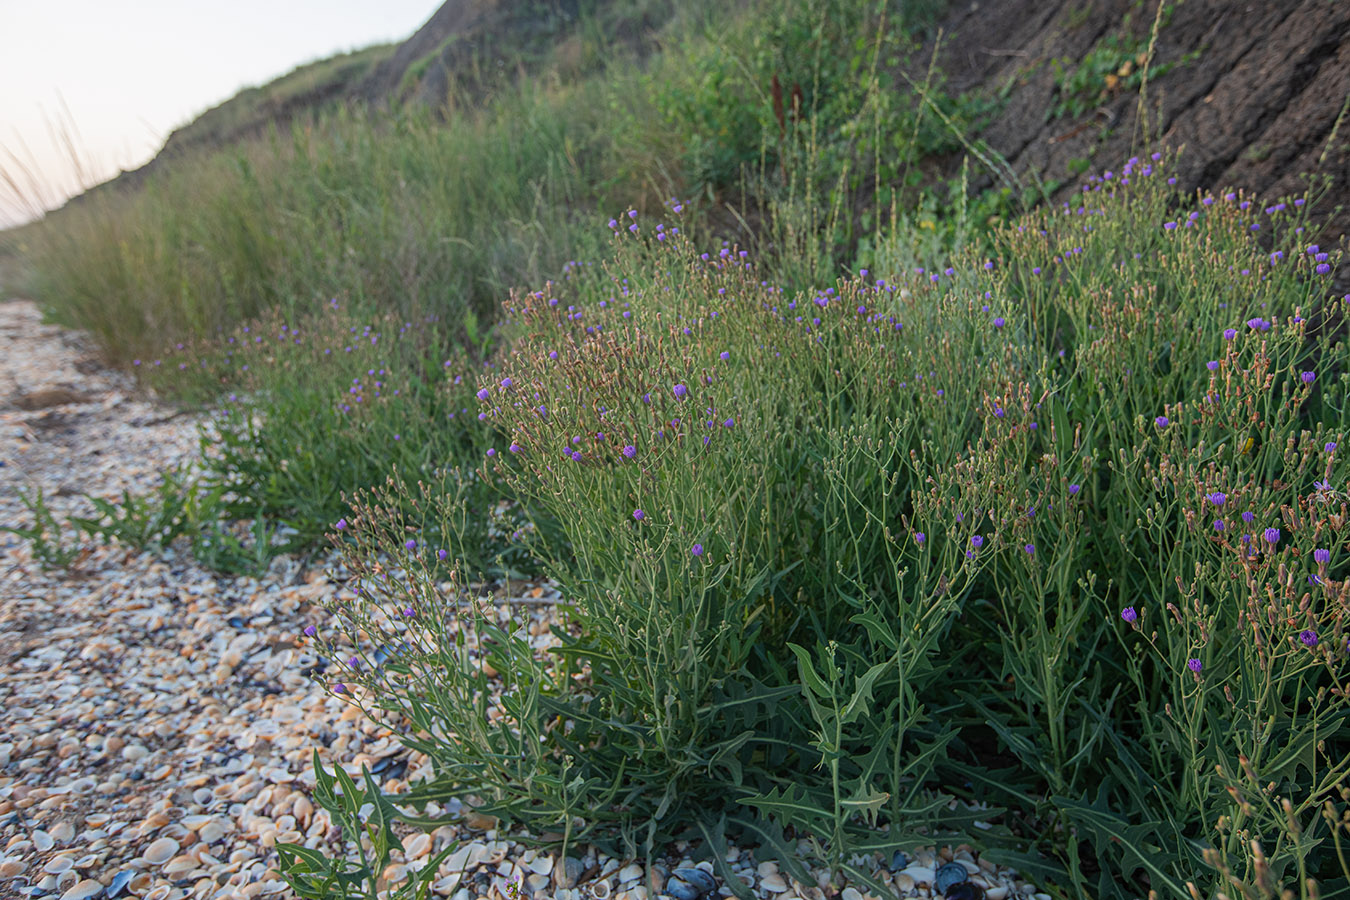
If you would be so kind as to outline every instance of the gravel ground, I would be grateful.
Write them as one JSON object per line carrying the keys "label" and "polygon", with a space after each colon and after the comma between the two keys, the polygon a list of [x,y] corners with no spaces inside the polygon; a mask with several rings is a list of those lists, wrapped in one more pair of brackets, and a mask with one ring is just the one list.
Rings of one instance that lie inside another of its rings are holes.
{"label": "gravel ground", "polygon": [[[333,558],[309,565],[281,557],[263,579],[218,577],[182,554],[145,555],[114,546],[84,547],[68,571],[43,572],[27,543],[8,533],[0,536],[0,896],[77,898],[135,896],[159,900],[290,896],[277,870],[276,841],[334,847],[338,831],[312,800],[311,752],[357,775],[363,763],[384,772],[384,790],[393,793],[431,772],[426,759],[401,747],[391,733],[329,695],[303,673],[316,659],[301,633],[324,619],[324,603],[343,589],[329,577]],[[81,336],[44,324],[30,302],[0,303],[0,525],[30,522],[18,492],[41,488],[56,516],[91,513],[85,493],[110,499],[154,487],[162,474],[191,459],[197,443],[196,421],[143,399],[126,377],[102,368]],[[718,878],[676,870],[695,867],[689,859],[669,858],[650,868],[582,847],[562,866],[449,804],[445,827],[406,840],[407,858],[396,864],[416,869],[452,839],[461,843],[439,870],[433,893],[458,900],[499,899],[519,874],[534,898],[640,900],[731,895]],[[920,848],[875,870],[900,896],[942,896],[932,887],[937,867],[954,859],[992,899],[1047,896],[964,848]],[[862,900],[866,894],[850,886],[838,891],[820,871],[815,884],[801,885],[749,851],[732,847],[731,866],[762,898]],[[534,612],[541,625],[552,622],[552,607]]]}

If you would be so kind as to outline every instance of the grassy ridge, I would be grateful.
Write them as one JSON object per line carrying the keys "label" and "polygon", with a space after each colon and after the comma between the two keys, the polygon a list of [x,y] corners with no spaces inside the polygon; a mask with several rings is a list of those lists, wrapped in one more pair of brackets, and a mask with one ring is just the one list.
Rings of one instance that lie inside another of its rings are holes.
{"label": "grassy ridge", "polygon": [[[959,131],[937,120],[903,90],[886,86],[876,70],[911,49],[913,24],[931,14],[923,6],[913,13],[825,0],[800,6],[767,3],[706,19],[687,12],[672,20],[656,51],[636,63],[620,55],[602,70],[567,81],[558,72],[495,90],[475,107],[459,106],[448,122],[415,110],[389,115],[346,110],[228,150],[180,159],[135,194],[100,192],[22,234],[36,273],[30,292],[62,321],[90,329],[116,363],[151,359],[179,341],[216,335],[267,309],[291,314],[334,296],[362,310],[434,313],[447,323],[490,319],[511,287],[536,283],[592,249],[578,223],[631,202],[647,208],[677,193],[748,240],[751,223],[768,253],[805,277],[832,273],[856,253],[877,220],[871,210],[892,208],[892,185],[903,186],[908,161],[957,145]],[[929,97],[965,123],[979,106],[934,94]],[[788,93],[786,110],[768,88],[776,80]]]}

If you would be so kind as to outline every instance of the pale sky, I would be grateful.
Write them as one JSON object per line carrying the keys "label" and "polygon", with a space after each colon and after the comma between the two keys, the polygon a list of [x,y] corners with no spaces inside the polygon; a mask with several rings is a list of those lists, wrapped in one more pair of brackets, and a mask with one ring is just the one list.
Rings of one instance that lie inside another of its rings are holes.
{"label": "pale sky", "polygon": [[[441,6],[441,0],[49,0],[0,0],[0,228],[29,218],[33,199],[50,208],[81,189],[148,161],[173,129],[245,88],[262,84],[301,64],[341,52],[409,37]],[[52,133],[72,126],[86,183],[81,184],[67,152]],[[18,181],[30,202],[21,202],[5,184],[5,176]],[[32,172],[38,186],[30,186],[23,170]]]}

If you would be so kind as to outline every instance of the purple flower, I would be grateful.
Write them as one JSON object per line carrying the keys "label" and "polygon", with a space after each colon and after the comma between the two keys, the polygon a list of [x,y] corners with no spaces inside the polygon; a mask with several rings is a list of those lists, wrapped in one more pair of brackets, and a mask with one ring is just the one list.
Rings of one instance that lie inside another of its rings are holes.
{"label": "purple flower", "polygon": [[335,528],[340,531],[346,530],[347,526],[347,522],[344,518],[340,518],[335,524]]}
{"label": "purple flower", "polygon": [[683,399],[686,395],[688,391],[687,387],[682,384],[675,384],[673,387],[673,393],[677,399]]}
{"label": "purple flower", "polygon": [[1317,631],[1310,629],[1306,629],[1300,632],[1299,638],[1302,643],[1309,648],[1316,647],[1319,642],[1319,637]]}
{"label": "purple flower", "polygon": [[980,535],[973,535],[970,542],[973,548],[979,549],[984,544],[984,538]]}
{"label": "purple flower", "polygon": [[730,355],[728,351],[722,351],[720,354],[720,359],[725,360],[729,360]]}
{"label": "purple flower", "polygon": [[489,398],[489,391],[485,388],[481,388],[477,393],[477,397],[482,401],[487,401]]}
{"label": "purple flower", "polygon": [[1310,371],[1305,371],[1301,373],[1301,379],[1304,384],[1310,384],[1314,382],[1316,376],[1314,372]]}
{"label": "purple flower", "polygon": [[1034,555],[1035,551],[1035,548],[1033,544],[1029,543],[1024,546],[1024,551],[1029,555]]}
{"label": "purple flower", "polygon": [[1070,484],[1068,488],[1070,495],[1076,495],[1081,491],[1081,486],[1077,484]]}
{"label": "purple flower", "polygon": [[412,551],[416,549],[417,543],[414,539],[410,539],[405,542],[405,547],[408,551]]}
{"label": "purple flower", "polygon": [[510,388],[513,383],[511,377],[504,377],[500,382],[501,387],[505,389]]}
{"label": "purple flower", "polygon": [[1187,663],[1189,669],[1198,675],[1202,670],[1203,666],[1200,660],[1195,658],[1190,658]]}
{"label": "purple flower", "polygon": [[1214,492],[1207,495],[1207,499],[1215,506],[1223,506],[1226,501],[1226,495],[1221,492]]}
{"label": "purple flower", "polygon": [[402,615],[405,617],[410,618],[415,616],[415,610],[411,607],[402,609]]}
{"label": "purple flower", "polygon": [[1264,538],[1268,544],[1274,545],[1279,542],[1281,535],[1280,529],[1271,527],[1264,530]]}
{"label": "purple flower", "polygon": [[1155,418],[1155,425],[1160,428],[1166,427],[1169,423],[1168,417],[1163,416],[1159,416]]}
{"label": "purple flower", "polygon": [[1173,230],[1177,228],[1177,223],[1174,221],[1171,221],[1164,223],[1163,227],[1167,230]]}
{"label": "purple flower", "polygon": [[496,452],[495,448],[488,448],[486,452],[486,456],[490,458],[495,456]]}
{"label": "purple flower", "polygon": [[1225,523],[1222,519],[1214,520],[1213,526],[1216,532],[1221,532],[1225,531],[1226,527]]}
{"label": "purple flower", "polygon": [[1128,623],[1134,623],[1139,618],[1136,610],[1133,606],[1124,608],[1121,612],[1121,618]]}
{"label": "purple flower", "polygon": [[995,328],[1000,328],[1004,327],[1006,323],[1004,317],[997,317],[993,320],[993,324]]}
{"label": "purple flower", "polygon": [[1324,451],[1328,453],[1334,452],[1337,447],[1337,442],[1327,442],[1324,447]]}
{"label": "purple flower", "polygon": [[633,514],[633,518],[638,521],[642,521],[645,517],[645,512],[639,508],[634,510]]}
{"label": "purple flower", "polygon": [[575,462],[580,462],[582,458],[582,454],[578,451],[572,450],[570,454],[571,460]]}
{"label": "purple flower", "polygon": [[438,560],[443,561],[447,558],[447,550],[443,549],[438,550],[436,555]]}
{"label": "purple flower", "polygon": [[917,544],[924,544],[926,541],[926,537],[925,533],[921,532],[917,532],[914,537]]}
{"label": "purple flower", "polygon": [[621,452],[626,458],[631,459],[635,456],[636,450],[633,445],[626,445]]}
{"label": "purple flower", "polygon": [[1254,520],[1255,517],[1253,512],[1249,511],[1244,511],[1241,515],[1242,520],[1246,523],[1251,524]]}
{"label": "purple flower", "polygon": [[509,447],[510,452],[515,453],[519,453],[522,449],[520,445],[513,441]]}
{"label": "purple flower", "polygon": [[316,628],[312,625],[308,625],[304,630],[304,634],[309,637],[314,637],[316,633]]}
{"label": "purple flower", "polygon": [[1325,564],[1329,562],[1330,558],[1330,550],[1323,548],[1318,548],[1314,550],[1313,556],[1315,561],[1320,564]]}
{"label": "purple flower", "polygon": [[1236,329],[1229,328],[1224,330],[1223,335],[1226,340],[1230,341],[1234,340],[1237,334]]}
{"label": "purple flower", "polygon": [[340,694],[345,693],[346,689],[344,684],[339,682],[333,684],[332,689],[334,693]]}
{"label": "purple flower", "polygon": [[734,418],[728,418],[722,423],[725,428],[730,428],[734,426]]}
{"label": "purple flower", "polygon": [[1212,360],[1207,363],[1207,368],[1211,371],[1215,371],[1219,368],[1220,364],[1218,360]]}
{"label": "purple flower", "polygon": [[695,543],[692,547],[690,552],[694,557],[699,557],[703,554],[704,550],[703,546],[699,543]]}

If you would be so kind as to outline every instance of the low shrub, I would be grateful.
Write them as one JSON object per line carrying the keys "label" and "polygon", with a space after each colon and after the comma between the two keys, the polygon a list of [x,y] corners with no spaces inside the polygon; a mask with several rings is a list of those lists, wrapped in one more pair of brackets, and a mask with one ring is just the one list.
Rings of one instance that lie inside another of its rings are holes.
{"label": "low shrub", "polygon": [[[632,212],[612,221],[613,262],[512,301],[506,314],[511,352],[476,384],[478,408],[497,431],[483,470],[528,512],[516,538],[562,588],[567,619],[547,647],[534,646],[514,622],[487,619],[419,530],[456,507],[394,487],[372,493],[349,523],[343,551],[360,590],[335,612],[335,631],[362,654],[406,640],[397,662],[353,666],[340,688],[358,704],[404,716],[438,772],[409,802],[471,792],[502,819],[649,853],[670,839],[700,837],[712,857],[726,829],[745,831],[787,856],[785,829],[811,837],[819,857],[858,882],[885,890],[852,855],[938,840],[965,840],[1069,897],[1256,895],[1282,885],[1327,896],[1350,879],[1340,860],[1348,753],[1344,672],[1345,383],[1340,305],[1324,300],[1336,256],[1317,247],[1300,198],[1260,210],[1239,194],[1182,198],[1168,185],[1156,157],[1092,179],[1076,202],[1024,218],[998,234],[992,257],[967,256],[940,270],[848,276],[819,291],[781,292],[734,246],[698,253],[669,214],[658,223]],[[501,715],[489,716],[490,670],[501,673]]]}

